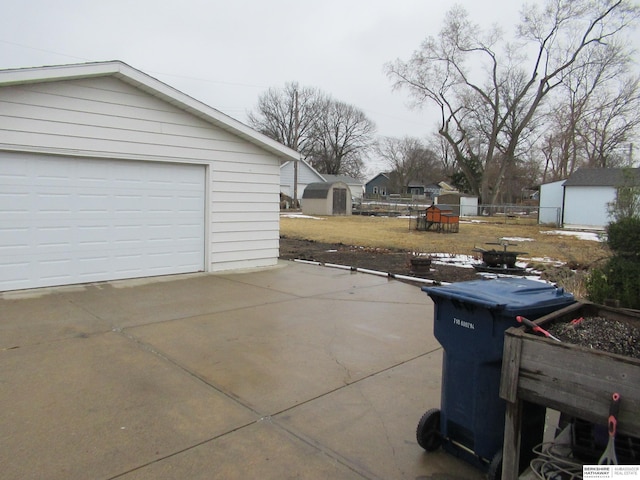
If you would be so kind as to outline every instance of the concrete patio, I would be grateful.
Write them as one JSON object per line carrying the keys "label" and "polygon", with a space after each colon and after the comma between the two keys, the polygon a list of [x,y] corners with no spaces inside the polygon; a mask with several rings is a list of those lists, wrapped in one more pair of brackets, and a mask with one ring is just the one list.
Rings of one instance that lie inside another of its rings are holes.
{"label": "concrete patio", "polygon": [[447,480],[484,478],[480,472],[444,452],[425,453],[414,440],[417,422],[427,409],[440,406],[441,348],[433,335],[433,303],[418,287],[383,277],[283,261],[277,267],[260,271],[218,275],[198,274],[25,291],[0,294],[0,469],[3,479],[288,479],[422,479]]}

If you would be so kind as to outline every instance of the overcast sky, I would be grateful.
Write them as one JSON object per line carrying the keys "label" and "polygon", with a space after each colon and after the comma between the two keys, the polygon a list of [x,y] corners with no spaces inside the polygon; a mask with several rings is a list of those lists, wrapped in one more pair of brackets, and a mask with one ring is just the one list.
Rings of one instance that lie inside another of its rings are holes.
{"label": "overcast sky", "polygon": [[[426,114],[409,110],[405,93],[391,91],[391,83],[383,72],[384,64],[397,58],[407,59],[427,36],[438,34],[445,11],[454,3],[428,0],[180,0],[113,0],[97,2],[84,0],[3,0],[0,18],[0,68],[24,67],[120,59],[244,123],[247,112],[255,107],[259,95],[270,87],[280,87],[290,80],[316,88],[363,110],[376,123],[380,136],[425,136],[435,121]],[[508,30],[518,17],[521,0],[460,0],[477,21],[488,25],[494,22],[503,23]]]}

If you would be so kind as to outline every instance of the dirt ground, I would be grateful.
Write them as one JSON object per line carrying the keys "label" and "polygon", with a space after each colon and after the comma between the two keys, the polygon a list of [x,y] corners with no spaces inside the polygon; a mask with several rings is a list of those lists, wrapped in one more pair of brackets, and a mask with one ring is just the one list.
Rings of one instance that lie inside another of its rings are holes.
{"label": "dirt ground", "polygon": [[325,263],[329,263],[373,270],[388,273],[410,276],[415,276],[439,282],[454,282],[478,279],[479,277],[474,269],[443,265],[432,265],[428,272],[424,271],[416,274],[412,272],[410,260],[411,255],[405,251],[374,248],[356,247],[343,244],[334,244],[280,237],[280,258],[288,260],[297,259]]}

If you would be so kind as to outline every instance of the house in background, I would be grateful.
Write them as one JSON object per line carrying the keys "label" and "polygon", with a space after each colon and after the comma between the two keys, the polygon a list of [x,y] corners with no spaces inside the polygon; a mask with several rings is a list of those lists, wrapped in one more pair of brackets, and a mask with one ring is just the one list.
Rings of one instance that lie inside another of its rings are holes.
{"label": "house in background", "polygon": [[540,189],[540,210],[539,223],[551,223],[553,216],[560,216],[562,226],[570,228],[586,228],[603,229],[611,220],[609,213],[609,205],[616,200],[617,189],[625,184],[624,173],[626,169],[635,179],[635,184],[640,186],[640,168],[629,169],[613,168],[580,168],[563,181],[542,185]]}
{"label": "house in background", "polygon": [[365,184],[365,195],[370,196],[386,196],[392,193],[397,193],[390,191],[391,183],[390,179],[389,174],[385,173],[379,173]]}
{"label": "house in background", "polygon": [[[320,173],[304,160],[298,160],[298,176],[297,193],[298,199],[302,198],[302,195],[308,185],[312,183],[325,182],[331,183],[340,181],[348,185],[354,198],[361,199],[363,194],[363,183],[356,179],[347,176],[323,174]],[[280,167],[280,191],[289,197],[293,198],[294,194],[294,171],[295,165],[294,161],[286,161]]]}
{"label": "house in background", "polygon": [[276,265],[279,253],[279,170],[281,162],[299,158],[299,154],[224,114],[119,61],[0,71],[0,192],[0,226],[0,291],[192,272],[218,271]]}
{"label": "house in background", "polygon": [[406,187],[405,193],[412,196],[414,198],[419,198],[433,202],[437,197],[446,193],[457,193],[456,189],[450,186],[445,182],[434,183],[426,182],[410,181]]}
{"label": "house in background", "polygon": [[433,200],[436,196],[440,194],[441,189],[439,185],[435,183],[428,183],[411,180],[405,188],[405,193],[415,198],[422,198],[426,200]]}
{"label": "house in background", "polygon": [[445,182],[434,183],[412,180],[402,187],[401,191],[395,191],[398,189],[392,185],[393,171],[386,173],[379,173],[365,184],[365,195],[372,197],[379,196],[386,196],[392,194],[399,194],[403,196],[410,196],[416,199],[421,199],[429,201],[433,201],[437,196],[445,192],[455,192],[456,190]]}
{"label": "house in background", "polygon": [[[305,161],[301,159],[296,162],[298,162],[297,185],[297,198],[300,200],[305,189],[311,183],[325,182],[324,177]],[[280,167],[280,192],[293,199],[294,197],[294,179],[295,161],[285,161]]]}

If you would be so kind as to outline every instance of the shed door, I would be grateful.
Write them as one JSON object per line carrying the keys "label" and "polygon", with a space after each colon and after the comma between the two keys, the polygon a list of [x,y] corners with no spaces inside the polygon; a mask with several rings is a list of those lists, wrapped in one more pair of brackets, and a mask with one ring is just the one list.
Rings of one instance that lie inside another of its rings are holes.
{"label": "shed door", "polygon": [[204,240],[205,166],[101,159],[83,159],[10,153],[0,153],[0,290],[9,290],[200,271],[204,269]]}
{"label": "shed door", "polygon": [[346,214],[346,207],[347,203],[346,200],[346,196],[347,190],[342,188],[333,188],[333,214]]}

